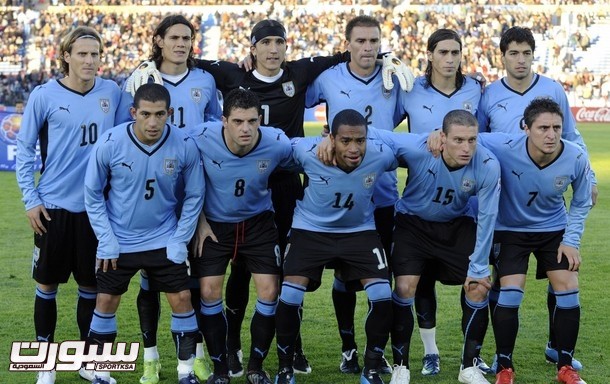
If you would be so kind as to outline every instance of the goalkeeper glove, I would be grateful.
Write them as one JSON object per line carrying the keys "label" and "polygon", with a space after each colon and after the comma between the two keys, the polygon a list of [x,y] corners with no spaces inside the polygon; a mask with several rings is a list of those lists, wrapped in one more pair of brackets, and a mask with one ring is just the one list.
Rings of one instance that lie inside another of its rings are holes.
{"label": "goalkeeper glove", "polygon": [[148,83],[152,76],[153,82],[158,84],[163,85],[163,80],[160,73],[157,69],[154,61],[145,61],[139,65],[129,77],[126,82],[125,89],[128,92],[134,97],[138,88],[142,85]]}
{"label": "goalkeeper glove", "polygon": [[386,53],[383,57],[382,73],[384,88],[390,91],[394,86],[392,75],[395,75],[399,82],[402,90],[409,92],[413,87],[415,79],[411,71],[404,63],[391,53]]}

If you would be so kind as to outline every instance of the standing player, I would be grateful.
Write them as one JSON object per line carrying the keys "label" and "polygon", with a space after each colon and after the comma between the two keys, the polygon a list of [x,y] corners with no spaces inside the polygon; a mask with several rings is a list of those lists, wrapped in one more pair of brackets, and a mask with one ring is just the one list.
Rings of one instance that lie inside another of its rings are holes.
{"label": "standing player", "polygon": [[[560,84],[549,78],[532,72],[532,64],[534,56],[535,42],[532,32],[528,28],[512,27],[503,34],[500,41],[500,48],[502,55],[502,62],[506,70],[506,76],[488,86],[481,100],[477,115],[481,131],[514,133],[523,132],[521,124],[524,110],[531,101],[540,97],[549,97],[554,100],[560,105],[563,115],[562,138],[577,144],[586,151],[586,147],[580,134],[576,128],[576,122],[571,112],[565,92]],[[546,359],[550,362],[556,363],[558,356],[552,322],[552,313],[556,305],[556,297],[550,284],[548,288],[547,302],[549,313],[549,339],[545,352]],[[490,306],[492,310],[497,301],[498,287],[494,286],[490,299]],[[595,179],[592,177],[592,202],[594,206],[598,195]],[[578,360],[574,359],[572,366],[578,370],[582,369],[582,365]]]}
{"label": "standing player", "polygon": [[[135,91],[140,84],[148,82],[149,75],[153,76],[156,82],[161,83],[170,93],[173,111],[169,121],[179,128],[192,128],[205,121],[220,120],[221,110],[217,97],[217,92],[214,78],[208,73],[194,66],[193,47],[196,31],[190,22],[183,15],[169,15],[162,20],[153,33],[152,52],[146,69],[138,68],[126,83],[126,88],[122,95],[119,113],[121,122],[132,120],[129,113]],[[160,363],[157,347],[157,333],[160,310],[159,293],[150,290],[146,276],[141,273],[141,287],[137,299],[137,303],[144,348],[144,373],[140,380],[140,384],[157,384],[159,380]],[[209,376],[210,372],[204,357],[203,337],[198,334],[197,351],[195,362],[195,372],[198,378],[203,381]],[[199,288],[195,281],[192,288],[193,307],[198,309],[199,301]]]}
{"label": "standing player", "polygon": [[[455,31],[448,29],[439,29],[430,35],[427,44],[427,51],[428,63],[426,68],[425,75],[419,77],[415,80],[413,89],[409,92],[400,92],[397,110],[400,121],[406,116],[408,123],[409,131],[415,133],[427,133],[441,129],[444,116],[451,110],[462,109],[476,115],[477,110],[481,95],[481,88],[479,83],[471,77],[463,75],[461,71],[462,49],[462,43],[459,36]],[[424,346],[423,366],[421,371],[423,375],[434,375],[440,373],[440,359],[439,352],[436,342],[436,305],[434,265],[430,265],[425,268],[420,278],[415,295],[415,307],[420,335]],[[480,357],[476,365],[486,373],[489,368]]]}
{"label": "standing player", "polygon": [[[97,271],[98,293],[97,302],[90,328],[89,339],[101,349],[102,344],[114,342],[117,332],[116,314],[122,294],[127,291],[131,277],[141,269],[146,271],[152,290],[165,292],[172,310],[171,329],[178,359],[178,384],[199,384],[193,370],[197,336],[199,332],[195,313],[190,301],[188,268],[186,264],[187,244],[193,235],[203,203],[204,179],[199,153],[195,144],[184,132],[167,123],[171,108],[169,92],[160,84],[145,84],[137,89],[131,111],[134,121],[118,125],[102,137],[89,161],[85,182],[85,204],[94,230],[99,240],[97,255],[99,262]],[[109,384],[109,373],[96,371],[93,384]]]}
{"label": "standing player", "polygon": [[[548,278],[556,297],[556,304],[553,310],[553,328],[558,353],[557,379],[560,383],[573,384],[585,384],[572,365],[579,328],[580,314],[578,271],[581,261],[579,250],[585,220],[591,207],[591,186],[589,161],[585,151],[576,145],[562,139],[562,123],[565,119],[559,104],[549,99],[534,99],[524,111],[525,134],[500,134],[481,135],[481,142],[501,157],[502,187],[494,243],[495,263],[501,287],[497,305],[493,313],[493,324],[497,347],[498,363],[496,384],[512,384],[514,379],[513,353],[519,326],[519,307],[523,298],[529,255],[533,253],[539,264],[537,278]],[[569,212],[566,212],[564,195],[570,185],[573,191]]]}
{"label": "standing player", "polygon": [[[34,232],[33,277],[36,282],[36,294],[34,306],[34,320],[37,342],[53,342],[57,319],[56,295],[59,283],[66,283],[71,273],[78,285],[78,298],[76,314],[81,340],[86,340],[96,300],[95,253],[97,242],[85,211],[83,184],[87,163],[92,147],[105,130],[114,126],[115,114],[120,98],[120,91],[114,82],[97,77],[103,45],[101,38],[93,28],[79,27],[67,34],[60,44],[60,68],[65,77],[36,87],[28,100],[17,142],[17,180],[22,193],[28,219]],[[35,184],[34,166],[37,140],[40,140],[43,167],[39,181]],[[55,371],[39,372],[37,384],[51,384],[55,382]],[[82,368],[78,373],[89,381],[93,373]]]}
{"label": "standing player", "polygon": [[391,323],[391,292],[387,262],[379,237],[375,229],[373,213],[375,207],[371,200],[376,182],[385,171],[396,168],[397,162],[391,149],[382,143],[367,140],[367,124],[365,118],[355,110],[349,109],[336,114],[331,124],[330,139],[334,146],[336,166],[327,166],[318,160],[314,149],[322,138],[306,138],[295,142],[293,149],[294,162],[303,169],[309,180],[303,200],[297,202],[289,244],[284,265],[284,277],[276,317],[276,332],[279,368],[275,384],[295,384],[292,360],[295,340],[300,328],[299,308],[302,304],[305,292],[319,287],[324,266],[330,262],[336,262],[346,282],[360,282],[368,295],[370,307],[365,326],[367,341],[361,383],[383,383],[376,369],[382,364],[383,351],[388,340]]}
{"label": "standing player", "polygon": [[[393,119],[399,92],[399,87],[389,90],[384,87],[382,75],[382,66],[377,64],[377,57],[381,43],[381,27],[377,20],[368,16],[358,16],[349,21],[346,27],[346,46],[351,55],[351,61],[337,65],[323,72],[310,86],[307,93],[306,105],[310,107],[325,101],[327,105],[327,121],[332,125],[335,117],[339,112],[349,108],[354,109],[365,116],[367,125],[390,131],[395,127]],[[354,326],[354,317],[356,302],[356,294],[347,290],[342,277],[336,274],[332,294],[339,331],[342,341],[342,359],[339,370],[344,373],[360,373]],[[376,184],[373,200],[375,204],[375,223],[382,242],[385,253],[389,255],[391,250],[394,210],[394,205],[398,198],[397,179],[395,171],[383,174]],[[388,374],[391,370],[384,358],[383,372]]]}
{"label": "standing player", "polygon": [[207,123],[197,126],[192,133],[202,154],[207,186],[206,199],[195,240],[195,258],[191,259],[192,274],[200,279],[202,328],[214,366],[214,374],[208,381],[217,384],[229,383],[229,368],[225,359],[227,351],[227,325],[222,302],[222,289],[227,266],[232,259],[244,265],[253,276],[257,293],[257,300],[251,324],[251,346],[246,381],[251,384],[271,384],[271,380],[263,369],[263,361],[268,352],[275,333],[275,316],[281,260],[270,192],[268,188],[268,179],[277,166],[287,165],[291,158],[291,143],[281,130],[260,125],[261,115],[260,103],[256,94],[247,90],[235,89],[224,97],[223,121]]}
{"label": "standing player", "polygon": [[[444,148],[439,158],[435,158],[427,149],[427,136],[422,136],[416,144],[401,144],[398,158],[408,164],[408,177],[402,198],[397,202],[394,237],[394,246],[391,264],[396,283],[393,298],[394,321],[392,335],[392,347],[395,366],[392,378],[393,384],[408,384],[410,380],[409,361],[410,340],[414,325],[412,310],[416,288],[421,274],[430,262],[434,262],[436,278],[444,284],[464,286],[461,298],[462,308],[462,330],[464,334],[464,343],[461,360],[462,364],[458,379],[462,383],[482,384],[489,383],[476,365],[476,358],[487,327],[487,293],[490,288],[488,258],[497,211],[500,170],[495,157],[486,149],[477,145],[477,120],[470,112],[463,110],[453,110],[444,117],[441,136]],[[479,206],[476,223],[468,214],[469,199],[473,196],[478,198]]]}

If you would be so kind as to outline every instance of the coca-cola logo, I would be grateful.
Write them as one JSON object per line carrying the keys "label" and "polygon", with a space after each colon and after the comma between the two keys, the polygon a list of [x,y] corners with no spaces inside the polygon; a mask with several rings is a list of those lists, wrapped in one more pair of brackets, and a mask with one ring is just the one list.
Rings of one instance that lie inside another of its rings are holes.
{"label": "coca-cola logo", "polygon": [[576,107],[572,109],[575,117],[578,122],[610,122],[610,108],[604,107]]}

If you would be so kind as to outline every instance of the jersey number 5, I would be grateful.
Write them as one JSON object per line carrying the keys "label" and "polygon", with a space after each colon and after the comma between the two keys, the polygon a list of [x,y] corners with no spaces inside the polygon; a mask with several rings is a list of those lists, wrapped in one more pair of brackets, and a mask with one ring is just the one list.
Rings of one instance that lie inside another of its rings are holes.
{"label": "jersey number 5", "polygon": [[153,198],[155,190],[154,189],[153,185],[156,180],[154,179],[147,179],[146,182],[145,188],[147,192],[145,193],[144,198],[147,200],[149,200]]}

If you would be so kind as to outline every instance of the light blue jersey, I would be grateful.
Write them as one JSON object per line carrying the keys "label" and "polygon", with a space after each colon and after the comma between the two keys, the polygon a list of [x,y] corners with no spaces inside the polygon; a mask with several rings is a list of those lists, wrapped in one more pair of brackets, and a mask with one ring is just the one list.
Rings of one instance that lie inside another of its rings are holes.
{"label": "light blue jersey", "polygon": [[582,138],[576,127],[576,122],[571,110],[563,87],[555,81],[542,75],[534,74],[529,88],[525,92],[520,93],[510,88],[505,78],[495,81],[486,88],[479,105],[479,110],[477,114],[480,132],[486,132],[523,133],[521,122],[525,110],[532,100],[542,97],[550,98],[559,104],[564,116],[562,138],[576,143],[586,149]]}
{"label": "light blue jersey", "polygon": [[461,88],[448,95],[441,92],[432,85],[428,86],[428,82],[425,76],[419,76],[415,81],[413,89],[409,92],[400,92],[397,107],[397,123],[403,120],[406,114],[409,130],[411,133],[428,133],[432,131],[441,129],[443,120],[446,114],[453,110],[462,109],[476,115],[481,95],[481,86],[477,81],[469,77],[465,77],[465,81]]}
{"label": "light blue jersey", "polygon": [[263,126],[259,127],[259,141],[248,154],[241,156],[233,154],[228,148],[223,137],[223,127],[221,122],[210,122],[199,125],[189,133],[194,139],[201,153],[205,170],[206,184],[206,200],[204,206],[204,212],[207,219],[224,223],[239,223],[266,211],[273,211],[271,196],[271,190],[267,187],[269,176],[277,166],[286,167],[291,160],[292,151],[290,141],[282,130]]}
{"label": "light blue jersey", "polygon": [[294,214],[292,227],[315,232],[332,233],[350,233],[368,230],[375,230],[374,214],[375,206],[372,201],[373,193],[375,186],[381,175],[387,171],[396,169],[398,163],[392,150],[386,145],[379,141],[367,139],[366,153],[361,164],[355,169],[348,173],[335,166],[326,166],[316,156],[317,145],[322,139],[318,137],[309,137],[301,139],[293,139],[293,159],[295,164],[303,169],[309,180],[304,192],[304,200],[297,200],[297,204]]}
{"label": "light blue jersey", "polygon": [[[121,124],[103,135],[97,145],[88,165],[85,182],[85,200],[88,215],[99,242],[97,257],[104,259],[117,258],[120,253],[139,252],[167,247],[168,257],[175,262],[183,262],[186,257],[186,245],[193,236],[203,203],[205,183],[200,155],[195,143],[186,133],[166,123],[161,140],[150,146],[140,143],[133,131],[133,122]],[[184,185],[184,199],[179,198],[177,189],[179,185]],[[179,220],[175,209],[181,202],[182,206]],[[177,253],[179,258],[173,258]]]}
{"label": "light blue jersey", "polygon": [[[479,134],[480,142],[491,150],[501,159],[502,185],[496,229],[519,232],[547,232],[564,230],[563,243],[578,249],[584,229],[584,223],[591,207],[591,187],[589,159],[585,152],[575,144],[562,140],[563,148],[559,156],[551,163],[542,168],[533,162],[527,151],[527,136],[520,134],[489,133],[491,134]],[[573,191],[569,212],[565,208],[564,194],[571,184]]]}
{"label": "light blue jersey", "polygon": [[[102,136],[104,132],[115,125],[115,114],[119,105],[120,90],[114,81],[96,78],[94,87],[85,94],[71,90],[55,79],[35,88],[29,98],[24,114],[17,140],[16,172],[18,184],[22,192],[26,210],[42,204],[47,208],[60,208],[76,213],[85,211],[83,182],[88,160],[93,146]],[[36,143],[39,138],[43,165],[38,185],[35,185],[35,165]]]}
{"label": "light blue jersey", "polygon": [[[543,97],[550,98],[559,104],[563,114],[562,138],[578,145],[587,153],[587,148],[580,133],[576,127],[576,122],[571,110],[564,90],[560,84],[545,76],[534,74],[530,87],[524,93],[519,93],[510,88],[505,78],[494,82],[487,87],[481,99],[477,115],[480,132],[496,132],[513,133],[524,132],[521,128],[521,122],[525,109],[533,99]],[[594,172],[590,169],[592,183],[597,184]]]}
{"label": "light blue jersey", "polygon": [[[360,78],[349,69],[349,63],[342,63],[323,71],[308,88],[306,99],[306,106],[311,107],[325,101],[327,105],[327,120],[330,127],[336,114],[346,109],[353,109],[364,115],[368,126],[391,131],[395,128],[394,117],[400,87],[395,87],[390,91],[386,91],[383,87],[383,82],[380,65],[376,67],[372,75],[368,78]],[[398,198],[396,171],[385,174],[378,180],[373,199],[377,207],[385,207],[393,205]]]}
{"label": "light blue jersey", "polygon": [[371,129],[369,134],[375,135],[394,148],[401,164],[407,163],[408,176],[402,197],[396,204],[396,211],[403,214],[414,215],[431,222],[447,222],[461,216],[466,216],[469,209],[469,200],[473,195],[478,198],[477,230],[475,247],[470,259],[468,277],[481,278],[489,275],[488,261],[498,209],[498,202],[500,194],[500,166],[497,159],[491,151],[479,144],[469,164],[457,169],[450,168],[440,156],[436,158],[427,150],[427,135],[417,135],[418,139],[413,141],[412,134],[397,134]]}
{"label": "light blue jersey", "polygon": [[[218,99],[217,94],[216,84],[213,77],[208,73],[198,68],[191,68],[182,79],[175,83],[168,80],[167,75],[162,74],[164,87],[169,91],[171,98],[171,106],[173,109],[173,114],[169,117],[169,122],[179,128],[192,127],[198,124],[208,121],[220,121],[222,112]],[[129,92],[123,91],[118,116],[118,122],[125,122],[133,120],[128,109],[133,105],[133,98]]]}

